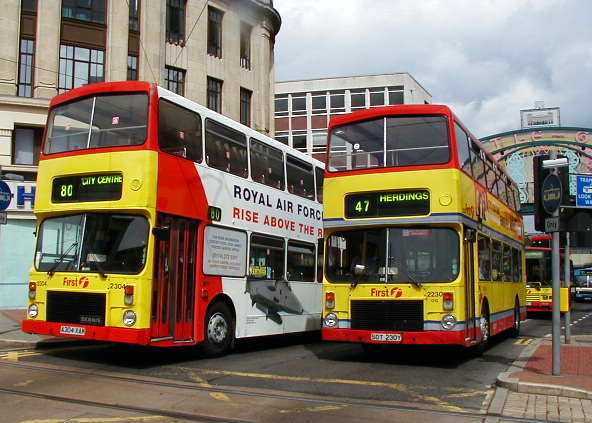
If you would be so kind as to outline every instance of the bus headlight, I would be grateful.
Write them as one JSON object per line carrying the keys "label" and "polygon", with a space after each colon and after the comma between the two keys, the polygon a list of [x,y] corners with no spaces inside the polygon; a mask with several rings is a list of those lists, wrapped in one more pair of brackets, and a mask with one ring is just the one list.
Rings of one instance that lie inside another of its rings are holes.
{"label": "bus headlight", "polygon": [[123,321],[124,325],[128,326],[132,326],[135,324],[136,320],[136,314],[134,311],[130,310],[126,310],[123,315]]}
{"label": "bus headlight", "polygon": [[336,314],[334,313],[330,313],[328,314],[327,314],[324,320],[324,325],[327,327],[333,328],[337,326],[338,322],[338,318]]}
{"label": "bus headlight", "polygon": [[446,330],[450,330],[453,329],[457,322],[457,321],[454,315],[450,314],[446,315],[442,318],[441,323],[442,327]]}
{"label": "bus headlight", "polygon": [[36,318],[38,315],[39,309],[37,304],[31,304],[28,309],[28,316],[31,318]]}

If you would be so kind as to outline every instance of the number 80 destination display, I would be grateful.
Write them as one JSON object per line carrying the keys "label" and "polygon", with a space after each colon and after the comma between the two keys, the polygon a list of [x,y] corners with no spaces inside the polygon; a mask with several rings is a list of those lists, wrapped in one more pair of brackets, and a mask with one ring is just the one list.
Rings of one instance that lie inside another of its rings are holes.
{"label": "number 80 destination display", "polygon": [[56,203],[73,202],[106,201],[120,199],[122,194],[123,176],[119,173],[113,174],[104,174],[82,175],[63,177],[54,179],[52,189],[52,202]]}

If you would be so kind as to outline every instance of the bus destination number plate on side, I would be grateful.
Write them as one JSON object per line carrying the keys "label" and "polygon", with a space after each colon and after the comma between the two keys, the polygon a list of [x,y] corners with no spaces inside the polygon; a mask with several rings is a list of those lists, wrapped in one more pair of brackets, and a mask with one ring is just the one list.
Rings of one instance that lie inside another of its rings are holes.
{"label": "bus destination number plate on side", "polygon": [[402,335],[400,334],[375,333],[371,333],[370,338],[371,341],[383,342],[387,342],[398,343],[402,342]]}
{"label": "bus destination number plate on side", "polygon": [[70,335],[83,336],[85,335],[86,331],[84,327],[70,326],[61,326],[60,329],[60,334]]}
{"label": "bus destination number plate on side", "polygon": [[366,193],[360,194],[353,194],[346,197],[345,202],[346,218],[354,218],[387,217],[428,215],[430,211],[430,195],[428,190],[408,190]]}
{"label": "bus destination number plate on side", "polygon": [[77,202],[100,201],[118,200],[122,197],[123,177],[121,173],[111,173],[109,174],[103,174],[81,175],[61,177],[54,179],[52,189],[52,203],[58,203]]}

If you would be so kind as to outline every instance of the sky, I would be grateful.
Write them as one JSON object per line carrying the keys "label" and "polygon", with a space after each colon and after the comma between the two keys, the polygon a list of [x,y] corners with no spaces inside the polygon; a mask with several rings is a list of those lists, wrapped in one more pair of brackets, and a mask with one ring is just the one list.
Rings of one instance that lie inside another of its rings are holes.
{"label": "sky", "polygon": [[276,39],[275,52],[276,81],[355,75],[408,72],[431,93],[434,103],[448,104],[475,135],[481,137],[520,128],[520,110],[532,108],[537,100],[543,100],[546,107],[561,107],[561,126],[592,128],[592,0],[293,0],[274,0],[274,6],[282,16],[282,26]]}

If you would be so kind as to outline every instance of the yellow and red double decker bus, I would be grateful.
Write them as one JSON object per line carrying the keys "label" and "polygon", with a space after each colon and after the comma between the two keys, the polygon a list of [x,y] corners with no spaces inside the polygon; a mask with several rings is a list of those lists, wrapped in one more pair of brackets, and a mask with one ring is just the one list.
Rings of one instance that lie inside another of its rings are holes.
{"label": "yellow and red double decker bus", "polygon": [[322,339],[370,344],[426,344],[485,345],[491,336],[508,329],[518,333],[521,319],[525,317],[524,240],[517,186],[447,106],[438,105],[401,105],[366,110],[333,118],[330,124],[330,135],[324,186],[325,271]]}
{"label": "yellow and red double decker bus", "polygon": [[323,164],[258,132],[162,88],[145,82],[121,82],[89,85],[55,97],[51,103],[39,169],[35,212],[38,220],[36,253],[30,277],[28,317],[22,324],[24,332],[168,347],[203,343],[207,352],[218,354],[228,350],[236,338],[319,330],[321,314],[321,253],[317,240],[322,239],[322,192]]}
{"label": "yellow and red double decker bus", "polygon": [[[532,234],[527,236],[526,255],[526,309],[527,313],[534,313],[538,312],[547,313],[552,313],[552,266],[551,262],[552,250],[551,246],[552,238],[551,234]],[[560,290],[560,312],[567,312],[571,306],[569,288],[563,286]],[[560,253],[560,262],[562,267],[560,273],[560,283],[564,286],[564,273],[563,269],[564,261],[564,253],[562,249]],[[574,276],[573,265],[570,259],[570,280],[575,281]]]}

